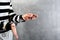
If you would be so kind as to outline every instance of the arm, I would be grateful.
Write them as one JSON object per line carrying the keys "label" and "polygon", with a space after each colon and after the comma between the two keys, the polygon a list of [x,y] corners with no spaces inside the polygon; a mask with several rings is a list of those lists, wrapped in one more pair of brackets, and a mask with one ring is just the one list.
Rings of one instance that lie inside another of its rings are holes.
{"label": "arm", "polygon": [[23,22],[27,21],[28,20],[36,19],[37,17],[37,15],[36,14],[28,13],[25,14],[21,16],[22,15],[16,15],[13,10],[12,5],[11,3],[10,6],[9,16],[11,16],[11,20],[16,23]]}
{"label": "arm", "polygon": [[16,15],[16,13],[14,13],[11,2],[10,4],[9,13],[10,18],[9,21],[13,21],[15,23],[24,22],[26,20],[23,20],[22,15]]}
{"label": "arm", "polygon": [[18,40],[18,36],[15,25],[13,22],[11,25],[11,29],[14,36],[15,36],[16,40]]}

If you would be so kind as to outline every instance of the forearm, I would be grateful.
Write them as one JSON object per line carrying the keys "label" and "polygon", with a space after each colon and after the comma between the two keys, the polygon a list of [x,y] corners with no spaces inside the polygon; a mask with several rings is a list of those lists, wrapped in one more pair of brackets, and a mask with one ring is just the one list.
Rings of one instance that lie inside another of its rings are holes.
{"label": "forearm", "polygon": [[16,39],[18,39],[18,35],[16,29],[15,24],[13,24],[11,25],[11,29],[13,33],[13,35],[14,35]]}
{"label": "forearm", "polygon": [[16,28],[14,28],[12,29],[13,35],[16,37],[14,38],[18,38],[18,34],[17,33]]}

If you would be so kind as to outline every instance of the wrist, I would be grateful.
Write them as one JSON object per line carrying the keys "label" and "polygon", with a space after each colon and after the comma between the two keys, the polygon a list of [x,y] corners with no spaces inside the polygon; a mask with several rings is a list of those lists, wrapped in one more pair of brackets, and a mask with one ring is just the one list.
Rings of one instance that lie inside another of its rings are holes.
{"label": "wrist", "polygon": [[22,15],[20,15],[20,20],[21,18],[22,22],[25,22],[24,17],[23,19]]}

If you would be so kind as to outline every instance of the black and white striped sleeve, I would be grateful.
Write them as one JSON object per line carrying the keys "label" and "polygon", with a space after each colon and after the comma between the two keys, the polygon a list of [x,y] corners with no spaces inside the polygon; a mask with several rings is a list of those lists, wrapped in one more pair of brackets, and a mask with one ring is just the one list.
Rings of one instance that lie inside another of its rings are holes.
{"label": "black and white striped sleeve", "polygon": [[12,5],[11,3],[10,5],[9,16],[11,16],[11,20],[14,22],[20,23],[18,22],[23,21],[26,21],[24,20],[23,19],[21,15],[16,15],[13,10]]}

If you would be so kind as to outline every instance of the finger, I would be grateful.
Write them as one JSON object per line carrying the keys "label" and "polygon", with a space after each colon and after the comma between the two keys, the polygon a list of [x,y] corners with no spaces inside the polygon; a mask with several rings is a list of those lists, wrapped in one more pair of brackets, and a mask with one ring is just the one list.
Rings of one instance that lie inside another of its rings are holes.
{"label": "finger", "polygon": [[28,17],[28,19],[33,20],[31,19],[36,19],[37,16],[35,15],[31,16],[33,17]]}
{"label": "finger", "polygon": [[37,17],[38,16],[34,15],[32,16],[32,20],[36,19]]}
{"label": "finger", "polygon": [[32,18],[33,17],[29,17],[27,18],[31,20]]}
{"label": "finger", "polygon": [[37,15],[35,14],[33,14],[33,17],[37,17]]}

